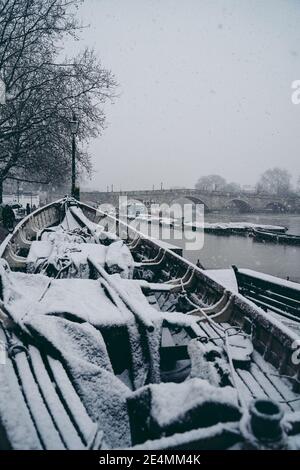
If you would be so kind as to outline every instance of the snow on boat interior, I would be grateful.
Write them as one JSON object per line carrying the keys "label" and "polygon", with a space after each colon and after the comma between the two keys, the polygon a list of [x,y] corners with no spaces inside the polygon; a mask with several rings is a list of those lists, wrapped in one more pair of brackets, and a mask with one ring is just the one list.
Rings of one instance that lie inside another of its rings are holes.
{"label": "snow on boat interior", "polygon": [[[230,292],[207,276],[204,271],[121,222],[71,198],[66,198],[36,211],[23,220],[1,246],[0,323],[0,449],[193,449],[300,448],[300,397],[299,336],[282,323],[239,294]],[[114,225],[117,229],[117,235],[110,229]]]}

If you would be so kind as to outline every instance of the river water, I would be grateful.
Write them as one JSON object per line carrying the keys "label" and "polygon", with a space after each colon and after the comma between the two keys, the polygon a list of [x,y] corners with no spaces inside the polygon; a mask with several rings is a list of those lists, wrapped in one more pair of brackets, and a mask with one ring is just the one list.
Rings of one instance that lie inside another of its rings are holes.
{"label": "river water", "polygon": [[[180,238],[180,229],[172,229],[168,238],[165,237],[165,230],[157,228],[157,237],[174,244],[183,248],[183,256],[194,263],[199,259],[202,265],[207,269],[221,269],[228,268],[234,265],[240,268],[249,268],[283,278],[289,277],[292,281],[300,282],[300,246],[293,246],[269,243],[263,243],[255,241],[252,237],[236,235],[224,236],[209,234],[204,234],[204,241],[203,248],[194,250],[187,250],[185,241]],[[270,225],[279,225],[288,227],[288,233],[300,235],[300,215],[274,214],[207,214],[205,217],[205,222],[247,222]],[[140,230],[148,234],[149,227],[147,223],[141,223]]]}

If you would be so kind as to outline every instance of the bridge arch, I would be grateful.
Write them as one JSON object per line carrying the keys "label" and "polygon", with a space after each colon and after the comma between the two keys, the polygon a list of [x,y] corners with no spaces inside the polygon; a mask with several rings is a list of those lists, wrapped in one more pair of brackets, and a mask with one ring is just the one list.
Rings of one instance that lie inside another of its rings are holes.
{"label": "bridge arch", "polygon": [[225,207],[228,209],[229,208],[234,208],[238,209],[239,212],[244,213],[252,212],[253,211],[253,207],[246,201],[244,199],[234,198],[227,202]]}
{"label": "bridge arch", "polygon": [[114,194],[108,197],[106,201],[102,201],[96,206],[105,212],[110,212],[114,211],[118,216],[120,209],[124,211],[130,212],[131,207],[133,212],[135,209],[140,213],[147,213],[148,205],[148,201],[144,201],[142,197],[135,197],[126,194],[127,201],[120,200],[120,197],[125,196],[120,194]]}
{"label": "bridge arch", "polygon": [[288,205],[277,201],[271,201],[273,202],[269,202],[265,207],[265,210],[275,212],[273,213],[288,212],[289,208]]}
{"label": "bridge arch", "polygon": [[171,204],[175,204],[175,203],[187,201],[188,202],[192,202],[195,206],[198,205],[203,205],[204,207],[205,212],[210,212],[210,210],[209,206],[206,201],[202,199],[204,198],[201,198],[189,195],[185,195],[183,194],[172,199]]}

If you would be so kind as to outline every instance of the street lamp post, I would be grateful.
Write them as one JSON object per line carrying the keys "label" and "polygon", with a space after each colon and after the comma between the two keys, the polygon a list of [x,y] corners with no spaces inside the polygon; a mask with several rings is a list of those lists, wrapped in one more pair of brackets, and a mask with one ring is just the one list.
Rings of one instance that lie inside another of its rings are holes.
{"label": "street lamp post", "polygon": [[72,180],[71,193],[72,197],[76,197],[76,142],[75,138],[78,131],[79,122],[78,121],[75,114],[73,114],[72,120],[70,123],[71,130],[72,136]]}

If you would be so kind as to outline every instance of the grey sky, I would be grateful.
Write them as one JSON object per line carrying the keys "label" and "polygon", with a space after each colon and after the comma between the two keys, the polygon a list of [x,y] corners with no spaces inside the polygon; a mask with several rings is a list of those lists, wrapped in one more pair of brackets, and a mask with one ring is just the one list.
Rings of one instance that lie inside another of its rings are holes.
{"label": "grey sky", "polygon": [[78,13],[83,21],[91,26],[84,31],[80,45],[94,46],[104,65],[113,71],[120,85],[120,96],[113,106],[107,106],[108,126],[102,137],[91,143],[90,147],[96,172],[89,186],[104,190],[113,183],[116,190],[159,187],[161,181],[167,187],[178,185],[193,187],[198,177],[205,174],[218,173],[230,180],[253,185],[261,173],[271,166],[283,166],[296,175],[300,173],[300,107],[291,103],[291,82],[300,78],[300,0],[87,0]]}

